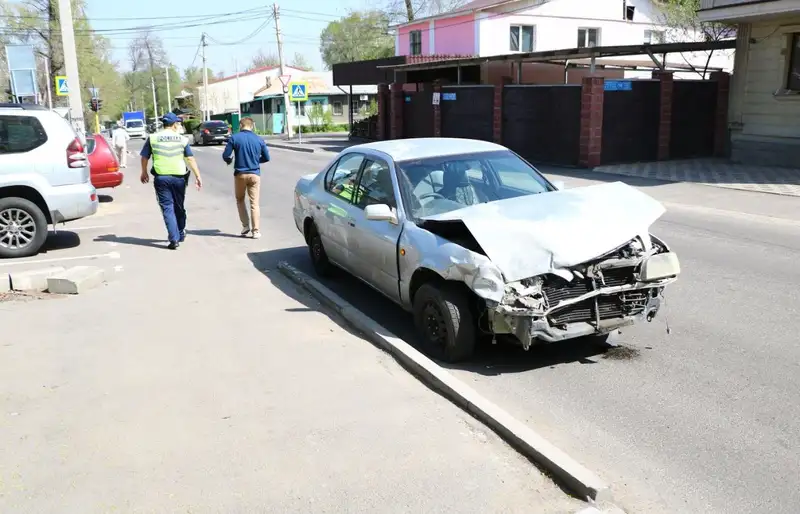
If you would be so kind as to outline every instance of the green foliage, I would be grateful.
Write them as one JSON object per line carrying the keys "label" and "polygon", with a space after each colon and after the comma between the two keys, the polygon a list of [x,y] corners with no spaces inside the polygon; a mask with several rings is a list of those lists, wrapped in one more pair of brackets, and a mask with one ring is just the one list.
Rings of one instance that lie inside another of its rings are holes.
{"label": "green foliage", "polygon": [[307,60],[303,54],[299,53],[295,53],[293,59],[289,65],[296,68],[303,69],[309,71],[313,71],[313,67],[309,65]]}
{"label": "green foliage", "polygon": [[389,57],[394,56],[394,37],[389,34],[389,18],[384,12],[375,10],[367,11],[353,11],[348,16],[336,21],[330,22],[320,35],[320,51],[323,61],[328,69],[337,63]]}
{"label": "green foliage", "polygon": [[187,119],[183,121],[183,125],[186,133],[192,133],[199,127],[203,120],[197,119]]}
{"label": "green foliage", "polygon": [[378,113],[378,106],[377,101],[373,98],[370,102],[368,107],[367,110],[367,116],[371,116],[379,114]]}
{"label": "green foliage", "polygon": [[312,102],[310,109],[307,109],[306,115],[312,127],[318,127],[322,126],[325,110],[321,102]]}

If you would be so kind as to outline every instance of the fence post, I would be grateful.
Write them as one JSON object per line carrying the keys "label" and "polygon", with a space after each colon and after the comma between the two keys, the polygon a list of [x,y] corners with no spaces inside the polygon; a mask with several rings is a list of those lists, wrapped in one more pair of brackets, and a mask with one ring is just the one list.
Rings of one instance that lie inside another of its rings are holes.
{"label": "fence post", "polygon": [[604,87],[604,77],[589,76],[582,78],[580,141],[579,164],[586,167],[592,168],[601,164],[603,115]]}
{"label": "fence post", "polygon": [[730,74],[726,72],[716,71],[710,74],[710,79],[717,82],[717,100],[715,114],[714,139],[714,155],[717,157],[727,157],[728,135],[728,114],[729,102],[730,80]]}
{"label": "fence post", "polygon": [[387,139],[388,134],[386,133],[388,110],[389,106],[388,97],[389,93],[387,84],[379,84],[377,93],[378,115],[376,135],[378,141]]}
{"label": "fence post", "polygon": [[666,160],[670,158],[671,135],[674,79],[673,72],[656,70],[652,72],[652,78],[660,81],[660,113],[657,160]]}
{"label": "fence post", "polygon": [[503,89],[506,82],[505,80],[500,83],[493,86],[493,117],[492,121],[493,125],[493,142],[497,144],[502,144],[502,133],[503,111]]}
{"label": "fence post", "polygon": [[441,95],[442,89],[440,80],[436,80],[433,84],[433,88],[432,90],[434,94],[439,94],[439,103],[433,105],[433,133],[434,137],[441,137],[442,135],[441,103]]}
{"label": "fence post", "polygon": [[390,96],[391,105],[390,110],[390,130],[389,139],[401,139],[403,136],[403,105],[404,97],[403,84],[399,83],[394,83],[391,85]]}

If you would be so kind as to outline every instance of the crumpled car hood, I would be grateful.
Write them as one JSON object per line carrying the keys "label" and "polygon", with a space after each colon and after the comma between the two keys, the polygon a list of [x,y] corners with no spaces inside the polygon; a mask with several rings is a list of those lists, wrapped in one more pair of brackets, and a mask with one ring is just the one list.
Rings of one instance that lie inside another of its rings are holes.
{"label": "crumpled car hood", "polygon": [[425,223],[460,220],[465,225],[487,256],[502,272],[506,281],[512,282],[580,264],[603,255],[623,245],[638,235],[647,236],[650,227],[665,211],[664,207],[653,198],[621,182],[609,183],[514,198],[476,205],[425,218]]}

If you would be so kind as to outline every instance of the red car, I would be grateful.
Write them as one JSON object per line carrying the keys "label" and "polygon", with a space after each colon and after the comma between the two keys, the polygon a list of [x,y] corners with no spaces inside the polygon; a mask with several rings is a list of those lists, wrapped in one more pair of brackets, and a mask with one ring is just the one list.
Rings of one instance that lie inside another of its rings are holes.
{"label": "red car", "polygon": [[120,170],[118,161],[113,150],[103,135],[99,134],[94,134],[87,137],[87,149],[90,168],[91,181],[96,189],[107,188],[113,188],[122,184],[123,180],[123,174]]}

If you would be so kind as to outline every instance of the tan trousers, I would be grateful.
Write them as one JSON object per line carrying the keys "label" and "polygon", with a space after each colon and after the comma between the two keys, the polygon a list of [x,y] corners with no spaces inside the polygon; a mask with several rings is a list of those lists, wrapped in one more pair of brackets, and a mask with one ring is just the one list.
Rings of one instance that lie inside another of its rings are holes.
{"label": "tan trousers", "polygon": [[120,166],[122,167],[126,167],[127,153],[127,146],[116,146],[115,144],[114,149],[115,153]]}
{"label": "tan trousers", "polygon": [[[235,188],[235,195],[239,216],[243,228],[247,227],[252,229],[254,232],[259,231],[259,223],[260,211],[259,207],[260,185],[260,176],[255,174],[238,174],[234,176]],[[245,194],[250,202],[249,217],[245,199]]]}

